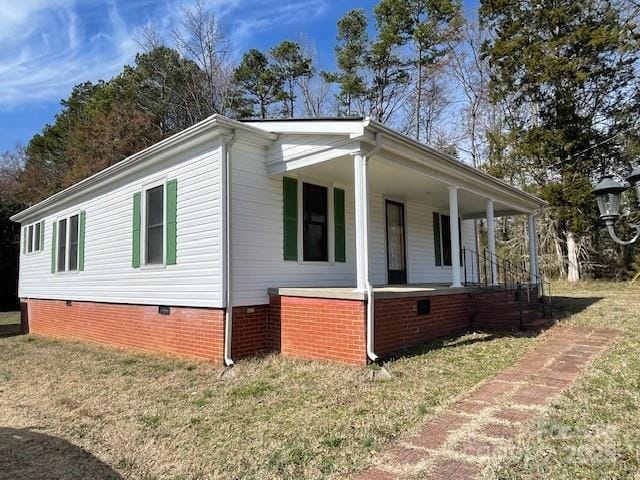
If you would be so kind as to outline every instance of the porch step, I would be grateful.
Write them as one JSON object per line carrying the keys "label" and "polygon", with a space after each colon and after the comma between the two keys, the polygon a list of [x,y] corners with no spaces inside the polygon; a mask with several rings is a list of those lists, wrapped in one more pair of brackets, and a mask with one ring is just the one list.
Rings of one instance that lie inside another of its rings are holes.
{"label": "porch step", "polygon": [[533,331],[545,329],[550,327],[555,324],[555,319],[541,317],[534,320],[530,320],[525,322],[523,320],[523,326],[522,324],[523,329],[529,331]]}

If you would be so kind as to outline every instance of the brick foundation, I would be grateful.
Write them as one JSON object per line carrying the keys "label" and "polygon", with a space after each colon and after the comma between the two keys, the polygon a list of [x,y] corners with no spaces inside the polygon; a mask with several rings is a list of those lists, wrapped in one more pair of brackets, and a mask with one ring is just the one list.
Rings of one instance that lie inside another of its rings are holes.
{"label": "brick foundation", "polygon": [[[103,303],[29,299],[24,301],[23,319],[28,319],[23,328],[37,334],[63,339],[80,340],[150,352],[155,352],[222,363],[223,358],[224,332],[224,309],[171,307],[169,316],[160,314],[157,306],[147,306]],[[232,341],[232,358],[240,359],[266,352],[279,352],[288,357],[315,360],[327,360],[359,365],[366,365],[366,300],[355,300],[271,295],[269,305],[234,307]],[[490,322],[512,321],[513,312],[505,310],[507,316],[498,317],[498,313],[513,302],[515,291],[501,291],[482,293],[464,293],[375,299],[375,352],[382,357],[397,353],[431,340],[475,327],[496,327],[485,318],[484,322],[475,312],[490,312]],[[418,313],[418,302],[428,302],[428,313]]]}
{"label": "brick foundation", "polygon": [[22,300],[27,304],[30,333],[61,339],[79,340],[149,352],[165,353],[181,357],[221,362],[223,353],[224,310],[218,309],[180,307],[171,307],[169,316],[158,314],[158,306],[154,306],[85,302],[71,302],[69,306],[64,300]]}
{"label": "brick foundation", "polygon": [[271,298],[271,309],[274,314],[280,312],[280,325],[281,353],[285,356],[313,360],[318,359],[336,361],[358,365],[366,365],[365,332],[366,315],[365,302],[356,300],[347,300],[282,296],[277,299]]}
{"label": "brick foundation", "polygon": [[267,319],[269,308],[267,304],[247,307],[233,307],[232,344],[232,358],[237,359],[249,357],[272,350],[271,343],[267,341]]}
{"label": "brick foundation", "polygon": [[[473,298],[471,294],[463,293],[459,294],[385,299],[375,300],[374,306],[375,310],[375,350],[378,355],[383,356],[398,352],[436,338],[446,336],[469,328],[473,317]],[[430,305],[430,314],[419,315],[417,305],[419,301],[428,301]]]}

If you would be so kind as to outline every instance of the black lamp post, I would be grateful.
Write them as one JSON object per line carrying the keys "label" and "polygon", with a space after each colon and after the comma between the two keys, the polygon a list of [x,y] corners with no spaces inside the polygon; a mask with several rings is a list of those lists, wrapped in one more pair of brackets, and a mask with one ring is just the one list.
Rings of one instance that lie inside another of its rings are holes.
{"label": "black lamp post", "polygon": [[[619,210],[621,193],[629,187],[617,182],[610,176],[605,176],[594,189],[592,193],[596,196],[601,219],[604,221],[611,238],[617,243],[623,245],[629,245],[635,243],[640,237],[640,225],[630,225],[636,230],[636,234],[631,240],[625,241],[618,238],[615,232],[615,224],[620,216]],[[640,202],[640,167],[636,167],[627,179],[630,184],[635,187]]]}

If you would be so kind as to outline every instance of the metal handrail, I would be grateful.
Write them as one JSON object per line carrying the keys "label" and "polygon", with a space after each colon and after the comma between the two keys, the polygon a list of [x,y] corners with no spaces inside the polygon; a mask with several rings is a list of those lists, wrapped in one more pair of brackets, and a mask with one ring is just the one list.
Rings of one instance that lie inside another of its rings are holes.
{"label": "metal handrail", "polygon": [[543,275],[531,273],[525,266],[515,264],[509,260],[490,253],[485,249],[480,253],[465,247],[462,252],[465,286],[480,286],[513,290],[517,290],[520,297],[525,289],[529,299],[534,288],[537,294],[537,299],[541,300],[543,314],[545,318],[553,317],[553,311],[550,293],[550,283],[544,280]]}

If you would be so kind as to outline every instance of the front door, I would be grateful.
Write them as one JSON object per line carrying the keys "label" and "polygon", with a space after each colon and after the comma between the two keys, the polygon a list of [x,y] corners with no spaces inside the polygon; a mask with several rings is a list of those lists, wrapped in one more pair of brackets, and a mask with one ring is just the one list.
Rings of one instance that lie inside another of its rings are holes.
{"label": "front door", "polygon": [[403,204],[387,200],[386,203],[386,221],[387,243],[387,257],[388,279],[389,284],[407,284],[405,241],[405,231],[404,208]]}

